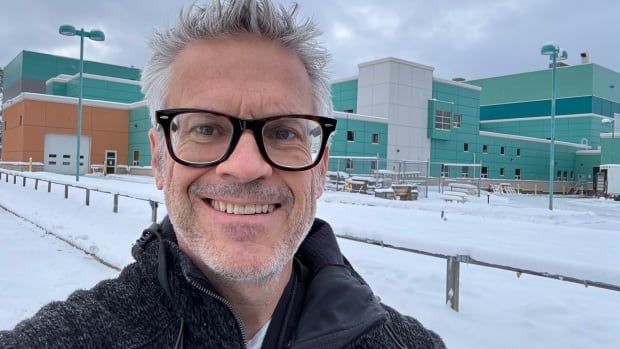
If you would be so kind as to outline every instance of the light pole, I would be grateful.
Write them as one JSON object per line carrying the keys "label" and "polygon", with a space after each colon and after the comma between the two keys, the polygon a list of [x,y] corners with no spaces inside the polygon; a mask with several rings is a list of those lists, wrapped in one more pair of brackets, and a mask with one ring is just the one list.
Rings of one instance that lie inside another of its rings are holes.
{"label": "light pole", "polygon": [[554,177],[555,165],[554,156],[555,134],[555,110],[556,88],[556,69],[557,61],[565,60],[567,57],[567,52],[559,47],[556,43],[547,43],[542,46],[541,50],[541,54],[550,56],[550,60],[552,61],[552,87],[551,110],[550,137],[550,162],[549,185],[549,210],[553,210]]}
{"label": "light pole", "polygon": [[620,114],[614,113],[614,116],[610,118],[606,118],[602,120],[602,123],[605,124],[611,124],[612,132],[612,140],[615,139],[615,124],[616,118],[615,120],[615,115],[620,115]]}
{"label": "light pole", "polygon": [[77,125],[76,129],[77,139],[76,162],[76,182],[79,182],[80,168],[80,164],[81,160],[80,155],[81,127],[82,119],[82,109],[83,87],[83,56],[84,36],[94,41],[105,41],[105,34],[100,30],[94,29],[89,32],[82,29],[76,30],[74,26],[65,24],[59,27],[59,34],[67,36],[73,36],[77,35],[80,36],[79,84],[78,106]]}

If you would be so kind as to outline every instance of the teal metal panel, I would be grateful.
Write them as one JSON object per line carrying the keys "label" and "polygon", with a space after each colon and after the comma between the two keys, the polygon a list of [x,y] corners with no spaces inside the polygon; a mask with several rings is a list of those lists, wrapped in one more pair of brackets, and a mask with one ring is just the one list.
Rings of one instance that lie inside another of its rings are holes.
{"label": "teal metal panel", "polygon": [[138,150],[140,157],[140,166],[150,166],[151,161],[150,144],[148,137],[148,132],[151,127],[151,123],[147,106],[130,109],[129,128],[128,157],[128,165],[132,165],[133,155],[133,150]]}
{"label": "teal metal panel", "polygon": [[331,85],[332,100],[334,106],[334,110],[339,111],[352,111],[353,113],[357,113],[357,102],[358,82],[357,78],[352,80],[335,83]]}

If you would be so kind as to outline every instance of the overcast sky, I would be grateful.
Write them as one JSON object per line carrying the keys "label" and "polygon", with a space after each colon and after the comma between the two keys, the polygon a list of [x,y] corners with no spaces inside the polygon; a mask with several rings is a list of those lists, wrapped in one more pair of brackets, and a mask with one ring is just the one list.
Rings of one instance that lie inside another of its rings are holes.
{"label": "overcast sky", "polygon": [[[540,55],[540,45],[551,40],[557,42],[569,52],[568,64],[580,64],[579,52],[588,50],[592,61],[620,72],[620,21],[620,1],[608,0],[406,0],[299,0],[302,15],[313,17],[325,33],[322,40],[333,55],[330,71],[333,79],[357,75],[357,64],[374,59],[392,56],[435,67],[435,76],[448,79],[456,77],[471,79],[542,69],[547,65],[547,58]],[[64,23],[87,29],[98,28],[105,32],[106,41],[97,43],[86,40],[85,59],[141,68],[145,60],[147,39],[153,28],[175,22],[179,9],[189,1],[140,0],[109,1],[73,0],[10,0],[0,4],[0,66],[4,67],[23,49],[74,57],[79,57],[79,43],[77,38],[65,37],[58,34],[58,26]]]}

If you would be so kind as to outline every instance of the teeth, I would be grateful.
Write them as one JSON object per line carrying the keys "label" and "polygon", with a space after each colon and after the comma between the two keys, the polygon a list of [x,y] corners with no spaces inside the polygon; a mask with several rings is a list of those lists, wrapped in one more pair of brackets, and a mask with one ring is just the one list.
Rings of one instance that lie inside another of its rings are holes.
{"label": "teeth", "polygon": [[221,201],[215,200],[211,200],[211,206],[219,211],[224,212],[231,214],[241,215],[267,213],[272,213],[275,209],[275,205],[271,204],[262,204],[240,205],[230,203],[226,203]]}

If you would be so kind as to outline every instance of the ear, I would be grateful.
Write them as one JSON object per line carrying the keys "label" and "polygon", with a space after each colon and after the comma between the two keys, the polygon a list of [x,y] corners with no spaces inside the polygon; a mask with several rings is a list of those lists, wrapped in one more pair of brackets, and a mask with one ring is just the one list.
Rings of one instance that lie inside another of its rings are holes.
{"label": "ear", "polygon": [[317,199],[323,194],[326,181],[326,176],[328,167],[329,155],[329,146],[327,146],[320,162],[317,166],[315,174],[316,175],[321,177],[317,181],[317,187],[315,191],[315,199]]}
{"label": "ear", "polygon": [[151,162],[152,172],[155,179],[156,186],[159,190],[163,190],[163,176],[164,174],[159,171],[161,167],[163,170],[164,164],[159,163],[160,160],[164,160],[159,158],[158,153],[159,141],[160,139],[157,133],[156,129],[152,128],[149,131],[149,137],[151,152]]}

